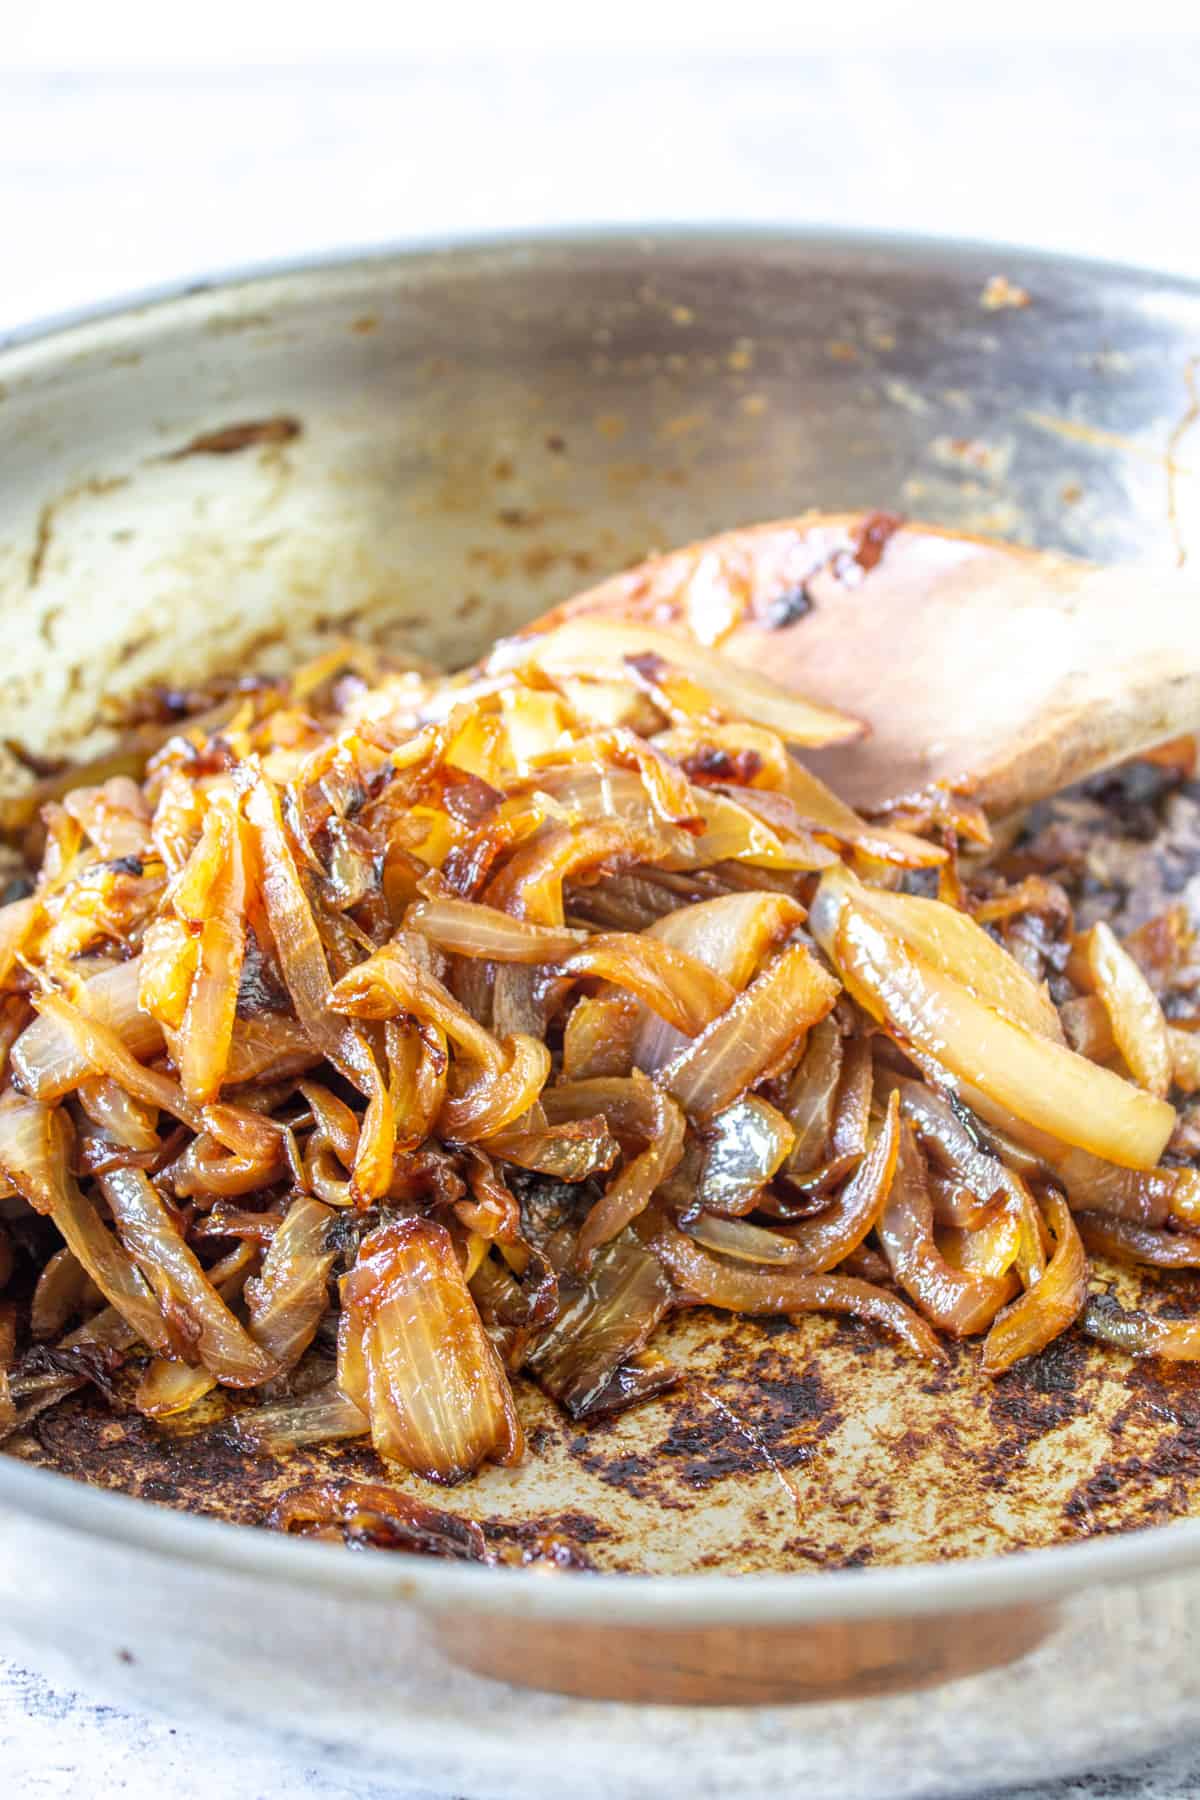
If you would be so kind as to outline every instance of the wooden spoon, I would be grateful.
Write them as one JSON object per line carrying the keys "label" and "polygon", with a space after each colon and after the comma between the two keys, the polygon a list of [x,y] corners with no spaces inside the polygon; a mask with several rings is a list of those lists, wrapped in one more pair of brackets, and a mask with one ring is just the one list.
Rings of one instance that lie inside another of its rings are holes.
{"label": "wooden spoon", "polygon": [[845,801],[871,811],[942,781],[1001,816],[1184,732],[1200,728],[1200,591],[1182,575],[1134,567],[1098,569],[1079,561],[875,514],[816,515],[735,530],[640,565],[577,597],[539,621],[536,630],[592,614],[678,630],[782,686],[866,722],[869,732],[857,741],[805,753],[805,759]]}

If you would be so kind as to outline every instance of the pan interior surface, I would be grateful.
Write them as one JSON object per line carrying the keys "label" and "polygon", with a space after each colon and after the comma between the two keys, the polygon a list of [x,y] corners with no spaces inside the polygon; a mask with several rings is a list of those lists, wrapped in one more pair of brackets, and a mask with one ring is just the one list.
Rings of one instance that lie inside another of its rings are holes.
{"label": "pan interior surface", "polygon": [[[991,250],[803,236],[655,233],[393,256],[230,284],[13,347],[0,362],[0,600],[9,640],[0,686],[1,737],[40,757],[96,754],[133,696],[155,682],[181,686],[227,670],[273,669],[353,635],[454,667],[557,600],[645,554],[722,528],[814,508],[879,507],[1102,560],[1173,560],[1200,532],[1200,461],[1179,435],[1200,328],[1200,293],[1140,275]],[[1134,1362],[1071,1335],[993,1383],[969,1343],[932,1375],[862,1328],[811,1317],[794,1326],[699,1313],[677,1318],[655,1344],[689,1371],[679,1390],[609,1422],[577,1427],[528,1386],[520,1394],[531,1454],[517,1470],[491,1469],[438,1501],[522,1542],[551,1531],[600,1569],[647,1572],[808,1570],[976,1556],[1153,1524],[1200,1508],[1200,1374]],[[238,1452],[222,1432],[224,1400],[163,1427],[86,1402],[64,1404],[8,1448],[30,1462],[182,1509],[258,1523],[283,1491],[315,1474],[378,1474],[371,1453],[352,1445],[275,1461]],[[1173,891],[1200,914],[1200,833],[1171,847]],[[0,748],[0,792],[17,793],[32,777],[21,754]],[[1164,1276],[1166,1299],[1188,1307],[1193,1276]]]}

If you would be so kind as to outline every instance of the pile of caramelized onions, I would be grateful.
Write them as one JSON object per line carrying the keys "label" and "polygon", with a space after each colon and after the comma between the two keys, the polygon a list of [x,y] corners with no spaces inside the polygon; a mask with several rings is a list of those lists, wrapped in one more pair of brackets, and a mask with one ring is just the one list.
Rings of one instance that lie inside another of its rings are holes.
{"label": "pile of caramelized onions", "polygon": [[[1094,1295],[1089,1253],[1154,1268],[1200,1267],[1200,1177],[1173,1153],[1174,1095],[1200,1087],[1200,1040],[1165,1015],[1152,971],[1103,924],[1076,934],[1065,894],[1035,875],[1011,882],[980,858],[981,819],[964,815],[982,883],[963,876],[951,800],[885,820],[861,820],[804,767],[804,751],[849,736],[854,726],[659,632],[588,622],[510,641],[469,675],[443,680],[339,652],[284,686],[256,687],[167,732],[141,772],[65,790],[42,806],[35,865],[0,913],[0,1436],[89,1382],[155,1419],[187,1411],[218,1389],[263,1391],[232,1409],[242,1444],[265,1451],[368,1435],[383,1461],[443,1484],[526,1454],[513,1377],[535,1382],[579,1421],[631,1406],[682,1378],[651,1346],[672,1311],[700,1304],[743,1314],[850,1314],[920,1361],[943,1359],[946,1338],[979,1337],[988,1376],[1039,1351],[1074,1322],[1131,1352],[1200,1359],[1200,1323],[1162,1322]],[[426,1542],[432,1516],[365,1488],[285,1524]]]}

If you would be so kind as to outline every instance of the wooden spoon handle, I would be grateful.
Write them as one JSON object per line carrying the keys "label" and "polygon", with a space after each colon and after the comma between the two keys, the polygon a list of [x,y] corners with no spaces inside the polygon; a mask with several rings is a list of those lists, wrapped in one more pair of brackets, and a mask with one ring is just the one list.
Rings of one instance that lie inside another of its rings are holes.
{"label": "wooden spoon handle", "polygon": [[1131,568],[1102,570],[1059,557],[872,514],[820,515],[733,531],[627,571],[567,604],[551,620],[587,612],[632,618],[682,630],[802,695],[866,720],[872,731],[867,741],[811,754],[813,767],[850,803],[875,809],[938,781],[949,782],[1000,815],[1200,724],[1200,591],[1183,575]]}

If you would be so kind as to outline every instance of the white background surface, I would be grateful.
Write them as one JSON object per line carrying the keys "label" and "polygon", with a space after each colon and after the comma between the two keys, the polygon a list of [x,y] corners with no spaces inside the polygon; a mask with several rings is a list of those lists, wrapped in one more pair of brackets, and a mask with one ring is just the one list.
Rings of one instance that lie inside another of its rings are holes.
{"label": "white background surface", "polygon": [[[856,0],[820,8],[746,0],[723,10],[613,0],[600,12],[538,6],[362,9],[209,0],[197,9],[133,4],[24,6],[0,34],[0,331],[38,316],[223,267],[343,246],[571,222],[700,219],[835,223],[997,238],[1157,265],[1200,278],[1200,37],[1174,23],[1181,6],[1143,0],[1134,8],[1008,0],[1005,9]],[[126,1794],[130,1800],[265,1800],[269,1796],[385,1800],[383,1792],[286,1760],[271,1743],[236,1747],[62,1694],[0,1660],[0,1759],[4,1793],[35,1800]],[[1120,1794],[1128,1800],[1182,1800],[1200,1793],[1200,1754],[1184,1752],[1126,1774],[1043,1790],[1057,1800]]]}

